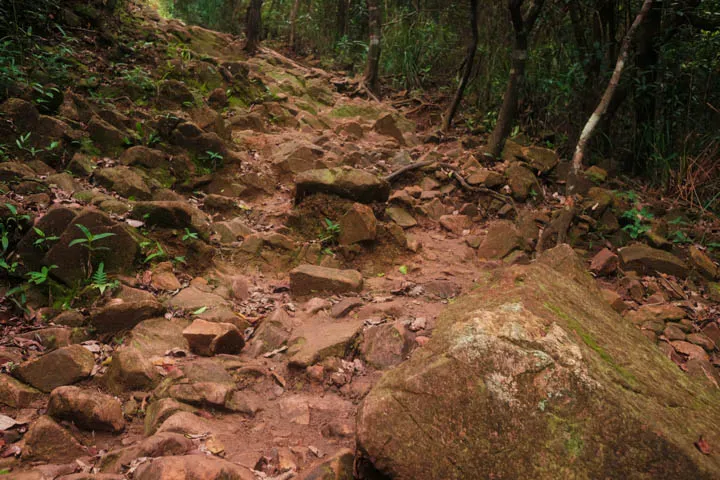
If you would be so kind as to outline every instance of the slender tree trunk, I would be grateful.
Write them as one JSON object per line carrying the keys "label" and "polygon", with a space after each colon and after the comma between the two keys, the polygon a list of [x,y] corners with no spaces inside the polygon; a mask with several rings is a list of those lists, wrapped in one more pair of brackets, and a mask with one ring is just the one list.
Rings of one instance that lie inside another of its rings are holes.
{"label": "slender tree trunk", "polygon": [[336,40],[340,40],[347,32],[347,24],[348,4],[348,0],[337,0],[338,6],[337,10],[336,23]]}
{"label": "slender tree trunk", "polygon": [[600,101],[597,107],[586,124],[581,134],[576,147],[572,162],[572,167],[571,176],[568,182],[568,190],[571,194],[576,184],[576,180],[582,167],[585,150],[587,144],[592,137],[598,124],[606,113],[616,91],[623,71],[628,59],[630,48],[637,30],[646,17],[652,6],[653,0],[645,0],[640,11],[626,34],[620,49],[614,72]]}
{"label": "slender tree trunk", "polygon": [[262,16],[261,16],[263,0],[251,0],[247,10],[246,23],[246,37],[247,37],[245,49],[248,54],[253,55],[256,53],[260,42],[260,38],[262,30]]}
{"label": "slender tree trunk", "polygon": [[540,13],[544,0],[535,0],[524,19],[522,13],[522,6],[525,0],[509,0],[509,6],[514,32],[513,50],[510,75],[496,125],[491,135],[489,146],[489,153],[496,158],[500,157],[504,148],[506,140],[511,131],[517,112],[517,106],[520,89],[524,76],[528,53],[528,37]]}
{"label": "slender tree trunk", "polygon": [[381,52],[381,33],[382,29],[380,8],[377,0],[368,0],[370,42],[367,59],[367,63],[363,81],[366,86],[372,93],[377,94],[379,90],[379,63]]}
{"label": "slender tree trunk", "polygon": [[290,15],[290,23],[289,44],[290,48],[294,51],[296,51],[297,47],[296,31],[297,17],[299,12],[300,4],[300,0],[294,0]]}
{"label": "slender tree trunk", "polygon": [[465,89],[469,81],[474,65],[474,61],[479,41],[479,37],[478,22],[477,18],[478,14],[478,0],[470,0],[471,12],[470,24],[471,30],[471,38],[464,61],[464,69],[462,77],[457,89],[455,96],[451,104],[445,114],[442,129],[445,133],[451,128],[452,122],[455,115],[463,98]]}

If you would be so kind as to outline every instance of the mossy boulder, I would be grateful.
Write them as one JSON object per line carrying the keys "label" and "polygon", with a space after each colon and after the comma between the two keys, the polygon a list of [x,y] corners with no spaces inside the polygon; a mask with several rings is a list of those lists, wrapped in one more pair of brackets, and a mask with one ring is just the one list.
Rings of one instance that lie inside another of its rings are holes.
{"label": "mossy boulder", "polygon": [[544,253],[535,264],[499,269],[485,275],[472,293],[455,301],[440,318],[432,339],[405,363],[387,372],[364,401],[358,421],[359,447],[378,470],[395,479],[435,478],[454,479],[481,478],[595,478],[680,479],[719,478],[720,458],[702,453],[693,445],[701,435],[711,445],[720,444],[720,433],[714,424],[720,413],[720,392],[714,387],[679,370],[629,322],[625,322],[604,302],[597,287],[569,246],[562,246]]}

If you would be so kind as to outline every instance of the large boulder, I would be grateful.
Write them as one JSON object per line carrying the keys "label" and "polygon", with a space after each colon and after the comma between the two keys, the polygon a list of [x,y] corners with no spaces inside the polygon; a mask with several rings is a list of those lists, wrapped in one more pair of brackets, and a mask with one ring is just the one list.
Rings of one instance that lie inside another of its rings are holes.
{"label": "large boulder", "polygon": [[135,259],[139,251],[139,246],[136,240],[125,225],[117,223],[104,213],[90,209],[82,211],[70,221],[59,238],[45,255],[42,262],[46,266],[54,265],[58,266],[51,271],[51,275],[68,285],[74,285],[87,279],[88,275],[87,270],[89,251],[85,244],[69,245],[76,239],[85,238],[84,232],[76,225],[81,225],[88,229],[95,236],[106,233],[114,234],[93,242],[92,264],[96,266],[103,261],[105,273],[125,273],[132,270]]}
{"label": "large boulder", "polygon": [[714,423],[720,413],[720,391],[704,379],[690,377],[665,358],[630,322],[625,322],[603,301],[601,293],[569,246],[565,245],[545,252],[535,264],[498,269],[479,281],[472,293],[459,299],[441,315],[431,340],[397,368],[388,371],[365,399],[358,420],[359,447],[379,471],[397,480],[423,478],[465,479],[470,478],[638,478],[707,479],[720,477],[720,458],[702,453],[693,445],[702,436],[709,445],[720,444],[720,433]]}
{"label": "large boulder", "polygon": [[384,202],[388,200],[390,189],[388,182],[372,174],[359,169],[345,168],[308,170],[298,175],[296,181],[296,203],[308,195],[316,193],[327,193],[363,203],[369,203],[377,201]]}

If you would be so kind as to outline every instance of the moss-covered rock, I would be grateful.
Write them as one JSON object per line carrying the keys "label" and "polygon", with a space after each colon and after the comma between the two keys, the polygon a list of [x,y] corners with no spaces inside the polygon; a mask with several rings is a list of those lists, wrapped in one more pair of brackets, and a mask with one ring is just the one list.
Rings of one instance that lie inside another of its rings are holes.
{"label": "moss-covered rock", "polygon": [[676,479],[717,478],[720,473],[720,459],[702,454],[693,445],[701,434],[710,445],[720,443],[720,434],[714,424],[720,413],[720,395],[716,388],[689,377],[668,360],[629,323],[624,321],[603,301],[599,291],[571,249],[565,246],[548,251],[533,265],[498,269],[481,281],[473,293],[456,301],[440,319],[432,340],[404,364],[387,372],[366,399],[357,423],[360,447],[379,470],[395,479],[434,478],[456,479],[477,478],[671,478]]}

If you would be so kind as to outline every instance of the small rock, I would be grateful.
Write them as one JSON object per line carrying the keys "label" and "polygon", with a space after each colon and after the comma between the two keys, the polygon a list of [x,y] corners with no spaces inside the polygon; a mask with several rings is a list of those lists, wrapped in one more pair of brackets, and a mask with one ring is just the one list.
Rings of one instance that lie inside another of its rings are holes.
{"label": "small rock", "polygon": [[65,386],[54,389],[50,396],[48,407],[48,414],[53,417],[74,422],[78,427],[88,430],[119,432],[123,430],[125,426],[121,403],[115,398],[93,390],[89,390],[71,386]]}
{"label": "small rock", "polygon": [[362,203],[385,202],[389,197],[390,187],[387,182],[370,173],[357,169],[334,168],[304,171],[296,177],[296,203],[300,202],[305,196],[316,193],[323,193],[332,194]]}
{"label": "small rock", "polygon": [[141,457],[148,457],[152,458],[179,455],[183,455],[193,449],[194,445],[192,441],[183,435],[175,433],[164,432],[157,434],[145,439],[134,445],[107,453],[102,459],[99,468],[101,472],[107,472],[120,473],[123,467],[127,466],[134,460]]}
{"label": "small rock", "polygon": [[377,233],[377,221],[374,215],[372,208],[366,205],[355,203],[350,209],[339,221],[340,228],[339,243],[342,245],[349,245],[361,242],[375,240]]}
{"label": "small rock", "polygon": [[444,215],[439,218],[439,222],[442,227],[451,232],[457,235],[462,235],[463,231],[468,229],[472,226],[472,222],[469,216],[463,215]]}
{"label": "small rock", "polygon": [[601,293],[606,302],[618,313],[621,314],[625,312],[628,308],[627,304],[623,301],[621,296],[614,291],[607,289],[602,289]]}
{"label": "small rock", "polygon": [[115,299],[107,305],[96,310],[91,314],[90,321],[98,333],[112,333],[132,328],[139,323],[150,318],[160,317],[164,314],[165,309],[160,303],[155,300],[123,301],[120,299]]}
{"label": "small rock", "polygon": [[716,349],[716,344],[709,338],[705,334],[701,333],[692,333],[687,336],[687,341],[696,345],[700,346],[706,350],[706,351],[711,352]]}
{"label": "small rock", "polygon": [[354,466],[355,456],[354,452],[348,449],[343,449],[332,456],[309,467],[307,471],[300,476],[298,480],[344,480],[354,478]]}
{"label": "small rock", "polygon": [[405,146],[406,142],[392,115],[390,114],[386,114],[377,120],[373,126],[373,130],[382,135],[389,136],[398,141],[401,146]]}
{"label": "small rock", "polygon": [[682,308],[669,304],[664,305],[643,305],[638,310],[628,313],[627,316],[633,323],[641,324],[647,321],[655,320],[664,322],[680,320],[686,317],[687,313]]}
{"label": "small rock", "polygon": [[224,407],[231,411],[241,413],[249,416],[254,417],[257,412],[261,410],[262,401],[253,393],[244,391],[234,391],[226,401]]}
{"label": "small rock", "polygon": [[355,308],[363,305],[364,303],[361,298],[355,297],[343,298],[340,302],[339,302],[332,306],[330,313],[331,318],[340,318],[346,316],[349,312]]}
{"label": "small rock", "polygon": [[290,272],[290,287],[294,295],[303,296],[315,292],[344,293],[361,291],[363,284],[362,274],[355,270],[343,270],[316,266],[306,264],[298,267]]}
{"label": "small rock", "polygon": [[613,273],[617,270],[619,264],[619,260],[618,256],[608,249],[604,248],[593,257],[591,264],[590,270],[598,275],[609,275]]}
{"label": "small rock", "polygon": [[507,220],[498,220],[491,223],[488,229],[487,235],[478,249],[478,257],[488,259],[501,259],[505,257],[514,250],[523,248],[525,242],[516,226],[511,222]]}
{"label": "small rock", "polygon": [[44,392],[49,392],[57,387],[74,383],[89,376],[95,364],[93,355],[86,349],[78,345],[71,345],[27,361],[19,365],[13,372],[19,379]]}
{"label": "small rock", "polygon": [[48,416],[42,416],[31,425],[24,437],[25,446],[22,453],[22,459],[32,461],[39,461],[65,463],[87,454],[85,450],[79,442],[66,430],[59,425]]}
{"label": "small rock", "polygon": [[28,386],[9,376],[4,374],[0,374],[0,403],[15,408],[20,408],[27,407],[33,402],[41,398],[43,393],[33,388]]}
{"label": "small rock", "polygon": [[160,376],[153,364],[141,352],[134,348],[129,347],[119,349],[114,352],[110,365],[104,379],[109,389],[116,394],[120,394],[127,390],[150,390],[159,382]]}
{"label": "small rock", "polygon": [[173,414],[163,422],[157,430],[157,433],[169,432],[178,433],[185,435],[201,435],[211,433],[212,429],[208,421],[205,419],[188,411],[180,411]]}
{"label": "small rock", "polygon": [[156,458],[139,466],[134,475],[134,480],[255,480],[255,476],[248,470],[233,463],[215,457],[198,455],[186,455],[182,456],[176,456]]}
{"label": "small rock", "polygon": [[181,289],[182,286],[173,271],[172,263],[168,262],[162,262],[155,267],[152,272],[151,284],[153,288],[163,291],[173,291]]}
{"label": "small rock", "polygon": [[669,325],[663,329],[663,334],[667,339],[667,340],[671,341],[686,340],[686,334],[681,329],[674,325]]}
{"label": "small rock", "polygon": [[392,323],[369,328],[365,331],[361,350],[363,357],[370,365],[381,369],[390,367],[398,364],[403,361],[404,357],[409,351],[409,345],[404,336],[402,326],[396,323]]}
{"label": "small rock", "polygon": [[386,215],[394,222],[398,225],[403,228],[409,228],[413,227],[417,225],[417,221],[405,208],[397,206],[390,206],[385,211]]}
{"label": "small rock", "polygon": [[517,201],[523,202],[531,195],[542,197],[542,190],[534,173],[529,169],[519,163],[513,163],[506,171],[507,182],[512,192],[513,198]]}
{"label": "small rock", "polygon": [[673,347],[677,352],[686,356],[691,359],[709,360],[709,356],[702,347],[685,341],[673,341],[670,342]]}
{"label": "small rock", "polygon": [[153,435],[159,427],[169,418],[176,413],[183,411],[187,412],[194,409],[175,400],[170,398],[163,398],[153,402],[147,407],[144,422],[144,427],[145,435]]}
{"label": "small rock", "polygon": [[709,280],[715,280],[718,276],[718,268],[708,256],[694,245],[689,248],[690,260],[699,273]]}
{"label": "small rock", "polygon": [[197,319],[182,332],[189,345],[191,350],[198,355],[211,356],[218,354],[238,354],[244,346],[244,339],[242,334],[235,325],[227,323],[217,323]]}

